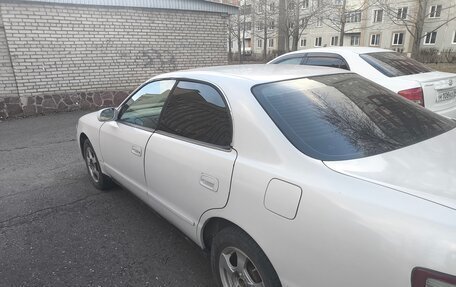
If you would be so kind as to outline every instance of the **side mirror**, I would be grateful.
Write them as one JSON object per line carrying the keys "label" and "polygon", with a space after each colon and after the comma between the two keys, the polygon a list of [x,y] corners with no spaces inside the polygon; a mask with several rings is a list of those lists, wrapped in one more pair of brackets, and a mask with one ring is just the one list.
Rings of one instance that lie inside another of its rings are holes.
{"label": "side mirror", "polygon": [[97,113],[97,117],[100,122],[104,122],[114,120],[117,118],[117,111],[115,108],[111,107],[110,108],[106,108],[102,109]]}

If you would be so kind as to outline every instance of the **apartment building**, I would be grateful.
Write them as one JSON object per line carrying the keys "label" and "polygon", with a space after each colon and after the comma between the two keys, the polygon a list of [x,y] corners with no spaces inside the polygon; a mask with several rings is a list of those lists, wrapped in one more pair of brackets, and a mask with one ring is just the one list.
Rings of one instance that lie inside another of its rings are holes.
{"label": "apartment building", "polygon": [[[456,4],[456,0],[400,0],[395,1],[387,0],[299,0],[299,12],[296,7],[286,7],[280,11],[279,6],[279,0],[266,1],[262,0],[246,0],[244,4],[241,0],[240,17],[233,16],[234,25],[240,24],[241,30],[241,39],[244,38],[242,49],[247,54],[261,55],[265,45],[270,56],[277,52],[281,33],[288,39],[295,20],[290,21],[290,9],[300,20],[299,39],[297,49],[305,49],[319,47],[339,46],[340,42],[342,22],[344,23],[343,46],[367,46],[391,49],[408,54],[412,52],[415,31],[417,21],[423,20],[423,30],[420,38],[420,49],[429,48],[434,48],[440,51],[447,49],[456,49]],[[262,5],[264,1],[268,3],[269,14],[267,27],[258,21],[266,11]],[[236,37],[232,37],[232,51],[236,53],[238,49]],[[293,49],[291,38],[285,45],[285,51]],[[424,9],[419,17],[420,3]],[[309,19],[307,25],[303,25],[303,19]],[[263,40],[267,34],[267,42]]]}

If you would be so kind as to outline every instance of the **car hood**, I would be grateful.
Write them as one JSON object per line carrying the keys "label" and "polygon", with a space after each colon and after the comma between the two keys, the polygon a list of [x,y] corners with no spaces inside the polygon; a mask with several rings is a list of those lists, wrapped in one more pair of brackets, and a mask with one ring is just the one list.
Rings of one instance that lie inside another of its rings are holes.
{"label": "car hood", "polygon": [[335,171],[350,176],[378,184],[449,207],[456,210],[456,129],[419,143],[393,151],[378,155],[359,159],[340,161],[324,161],[325,165]]}

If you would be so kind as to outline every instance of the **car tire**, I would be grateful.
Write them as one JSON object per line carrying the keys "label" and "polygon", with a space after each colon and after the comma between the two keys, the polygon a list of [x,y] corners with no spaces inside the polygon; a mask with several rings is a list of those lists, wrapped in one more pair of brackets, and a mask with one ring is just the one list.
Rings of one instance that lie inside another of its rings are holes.
{"label": "car tire", "polygon": [[88,139],[85,139],[83,146],[83,152],[84,158],[89,176],[92,183],[97,189],[104,190],[111,188],[114,185],[110,177],[102,173],[99,162],[92,145]]}
{"label": "car tire", "polygon": [[240,229],[234,226],[225,228],[216,234],[212,241],[211,252],[211,260],[212,270],[218,286],[228,287],[231,286],[253,286],[276,287],[280,287],[281,283],[275,270],[265,254],[255,241],[250,236]]}

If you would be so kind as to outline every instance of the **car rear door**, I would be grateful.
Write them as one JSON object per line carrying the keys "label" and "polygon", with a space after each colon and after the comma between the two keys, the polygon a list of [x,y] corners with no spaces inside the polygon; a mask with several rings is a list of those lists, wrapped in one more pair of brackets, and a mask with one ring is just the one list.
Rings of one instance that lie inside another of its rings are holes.
{"label": "car rear door", "polygon": [[100,142],[101,153],[106,171],[116,180],[142,198],[146,195],[146,185],[144,173],[144,155],[147,142],[158,125],[158,121],[163,105],[175,83],[175,80],[165,80],[148,83],[139,89],[126,101],[121,106],[118,118],[116,121],[107,122],[101,127],[99,140]]}
{"label": "car rear door", "polygon": [[196,225],[202,214],[209,209],[225,207],[228,198],[233,167],[238,153],[231,147],[232,135],[232,125],[230,113],[226,100],[218,89],[206,83],[183,80],[177,83],[176,87],[170,96],[163,110],[158,128],[149,141],[146,148],[145,167],[145,173],[151,205],[190,237],[194,237]]}

